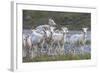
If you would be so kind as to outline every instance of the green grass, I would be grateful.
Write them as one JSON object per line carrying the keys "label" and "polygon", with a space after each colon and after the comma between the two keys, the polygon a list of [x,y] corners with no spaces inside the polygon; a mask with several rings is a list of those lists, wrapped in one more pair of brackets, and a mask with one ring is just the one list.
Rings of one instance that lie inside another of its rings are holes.
{"label": "green grass", "polygon": [[86,42],[87,45],[90,45],[91,43],[90,39],[89,41],[88,39]]}
{"label": "green grass", "polygon": [[44,55],[36,57],[31,59],[27,58],[23,58],[23,61],[24,63],[29,62],[39,62],[43,61],[41,62],[46,61],[59,61],[72,60],[84,60],[91,59],[91,54],[87,53],[83,54],[77,55],[79,54],[75,55],[71,54],[63,55],[52,56]]}

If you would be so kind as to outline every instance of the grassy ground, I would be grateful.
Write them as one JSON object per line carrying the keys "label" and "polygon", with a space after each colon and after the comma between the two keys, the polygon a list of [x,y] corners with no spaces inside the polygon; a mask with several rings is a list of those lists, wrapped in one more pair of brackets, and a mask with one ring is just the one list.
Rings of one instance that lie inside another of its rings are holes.
{"label": "grassy ground", "polygon": [[[72,54],[60,55],[52,56],[44,55],[38,56],[34,58],[31,59],[29,58],[24,57],[23,60],[24,63],[33,62],[38,62],[51,61],[59,61],[72,60],[86,60],[91,59],[91,53],[86,53],[82,54]],[[92,44],[91,43],[91,41],[87,40],[86,43],[88,45]],[[82,45],[82,42],[78,42],[77,46],[78,45]],[[68,42],[65,43],[70,44]]]}
{"label": "grassy ground", "polygon": [[69,54],[65,55],[61,55],[53,56],[41,55],[43,56],[36,57],[32,59],[27,58],[23,58],[23,61],[24,63],[29,62],[35,62],[48,61],[58,61],[71,60],[82,60],[91,59],[91,54],[87,53],[83,54],[77,55],[79,54],[75,55]]}

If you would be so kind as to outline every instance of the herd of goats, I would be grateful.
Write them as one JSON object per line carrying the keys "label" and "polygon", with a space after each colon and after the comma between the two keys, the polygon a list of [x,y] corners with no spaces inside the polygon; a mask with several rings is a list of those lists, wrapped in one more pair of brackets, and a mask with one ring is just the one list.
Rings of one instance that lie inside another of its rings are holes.
{"label": "herd of goats", "polygon": [[[67,27],[61,27],[61,30],[57,29],[56,26],[57,24],[55,23],[53,19],[49,19],[48,24],[42,25],[37,26],[35,29],[32,29],[30,34],[24,34],[23,32],[22,36],[23,50],[22,49],[23,53],[23,57],[27,57],[32,58],[43,55],[49,55],[47,56],[52,55],[64,55],[65,53],[64,45],[65,43],[69,43],[73,46],[75,45],[76,47],[76,43],[79,42],[83,43],[83,45],[85,44],[87,35],[87,28],[82,28],[82,33],[80,34],[75,34],[71,36],[69,37],[71,38],[66,39],[67,33],[71,33],[69,32]],[[74,53],[74,48],[71,49],[73,50],[69,50],[69,52]],[[46,51],[43,51],[44,50]]]}

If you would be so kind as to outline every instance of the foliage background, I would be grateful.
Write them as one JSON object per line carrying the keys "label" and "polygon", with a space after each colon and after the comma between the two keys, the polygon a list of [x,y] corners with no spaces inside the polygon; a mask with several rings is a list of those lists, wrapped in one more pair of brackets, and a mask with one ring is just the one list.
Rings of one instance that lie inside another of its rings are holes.
{"label": "foliage background", "polygon": [[74,30],[81,30],[81,28],[86,27],[90,28],[88,29],[91,30],[91,14],[89,13],[83,13],[69,12],[63,12],[49,11],[41,11],[27,10],[23,10],[23,28],[25,29],[29,29],[34,28],[39,25],[49,24],[48,23],[48,19],[51,18],[54,20],[58,27],[59,28],[62,26],[68,27],[69,29]]}

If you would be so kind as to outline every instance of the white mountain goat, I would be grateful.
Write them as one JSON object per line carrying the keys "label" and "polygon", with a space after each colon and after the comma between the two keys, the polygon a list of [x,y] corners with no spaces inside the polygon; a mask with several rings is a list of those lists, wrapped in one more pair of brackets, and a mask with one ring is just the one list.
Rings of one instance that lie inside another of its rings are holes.
{"label": "white mountain goat", "polygon": [[22,56],[25,57],[26,57],[26,52],[27,54],[26,49],[26,35],[24,33],[22,36],[22,49],[23,47],[22,51],[23,49]]}
{"label": "white mountain goat", "polygon": [[50,47],[51,41],[50,43],[51,39],[51,34],[50,25],[48,25],[44,24],[46,25],[41,25],[36,28],[37,29],[41,29],[41,31],[44,30],[46,35],[45,36],[45,41],[44,39],[45,42],[43,46],[45,49],[46,53],[47,53]]}
{"label": "white mountain goat", "polygon": [[22,36],[23,48],[23,54],[22,52],[24,58],[25,57],[30,57],[30,55],[31,51],[30,51],[32,47],[31,36],[28,34],[25,35],[24,33]]}
{"label": "white mountain goat", "polygon": [[64,43],[68,42],[66,37],[68,32],[68,28],[66,27],[62,27],[63,32],[64,36]]}
{"label": "white mountain goat", "polygon": [[50,51],[52,47],[51,45],[52,43],[52,33],[53,29],[52,31],[53,28],[51,28],[54,24],[55,26],[55,22],[51,19],[50,18],[48,23],[50,24],[48,25],[44,24],[46,25],[41,25],[36,28],[37,29],[42,29],[43,30],[44,29],[46,34],[44,47],[46,51],[46,54],[50,54]]}
{"label": "white mountain goat", "polygon": [[[24,34],[23,37],[23,51],[24,49],[27,57],[32,58],[36,56],[39,56],[41,54],[41,50],[43,47],[45,36],[45,34],[46,36],[45,31],[38,29],[34,30],[36,29],[32,30],[32,33],[29,35],[27,35],[27,38]],[[25,55],[23,52],[23,57]]]}
{"label": "white mountain goat", "polygon": [[[76,47],[74,46],[79,46],[79,47],[83,45],[84,46],[86,41],[87,33],[87,29],[89,28],[82,28],[83,32],[80,34],[75,34],[70,37],[70,43],[73,47],[73,52],[75,52],[74,48]],[[83,49],[82,48],[82,50],[83,50]]]}
{"label": "white mountain goat", "polygon": [[51,49],[52,51],[55,50],[55,54],[59,54],[57,53],[62,54],[64,53],[64,39],[65,35],[67,28],[66,29],[64,28],[63,27],[63,31],[57,30],[55,32],[54,28],[55,30],[55,27],[49,27],[51,28],[52,36],[52,46],[51,44],[52,48]]}
{"label": "white mountain goat", "polygon": [[50,18],[48,22],[48,24],[52,26],[52,25],[56,25],[56,24],[53,19]]}
{"label": "white mountain goat", "polygon": [[31,35],[32,46],[36,52],[38,54],[36,55],[41,55],[41,49],[43,49],[43,46],[45,39],[46,34],[45,31],[37,29],[38,30],[33,30],[32,34]]}

